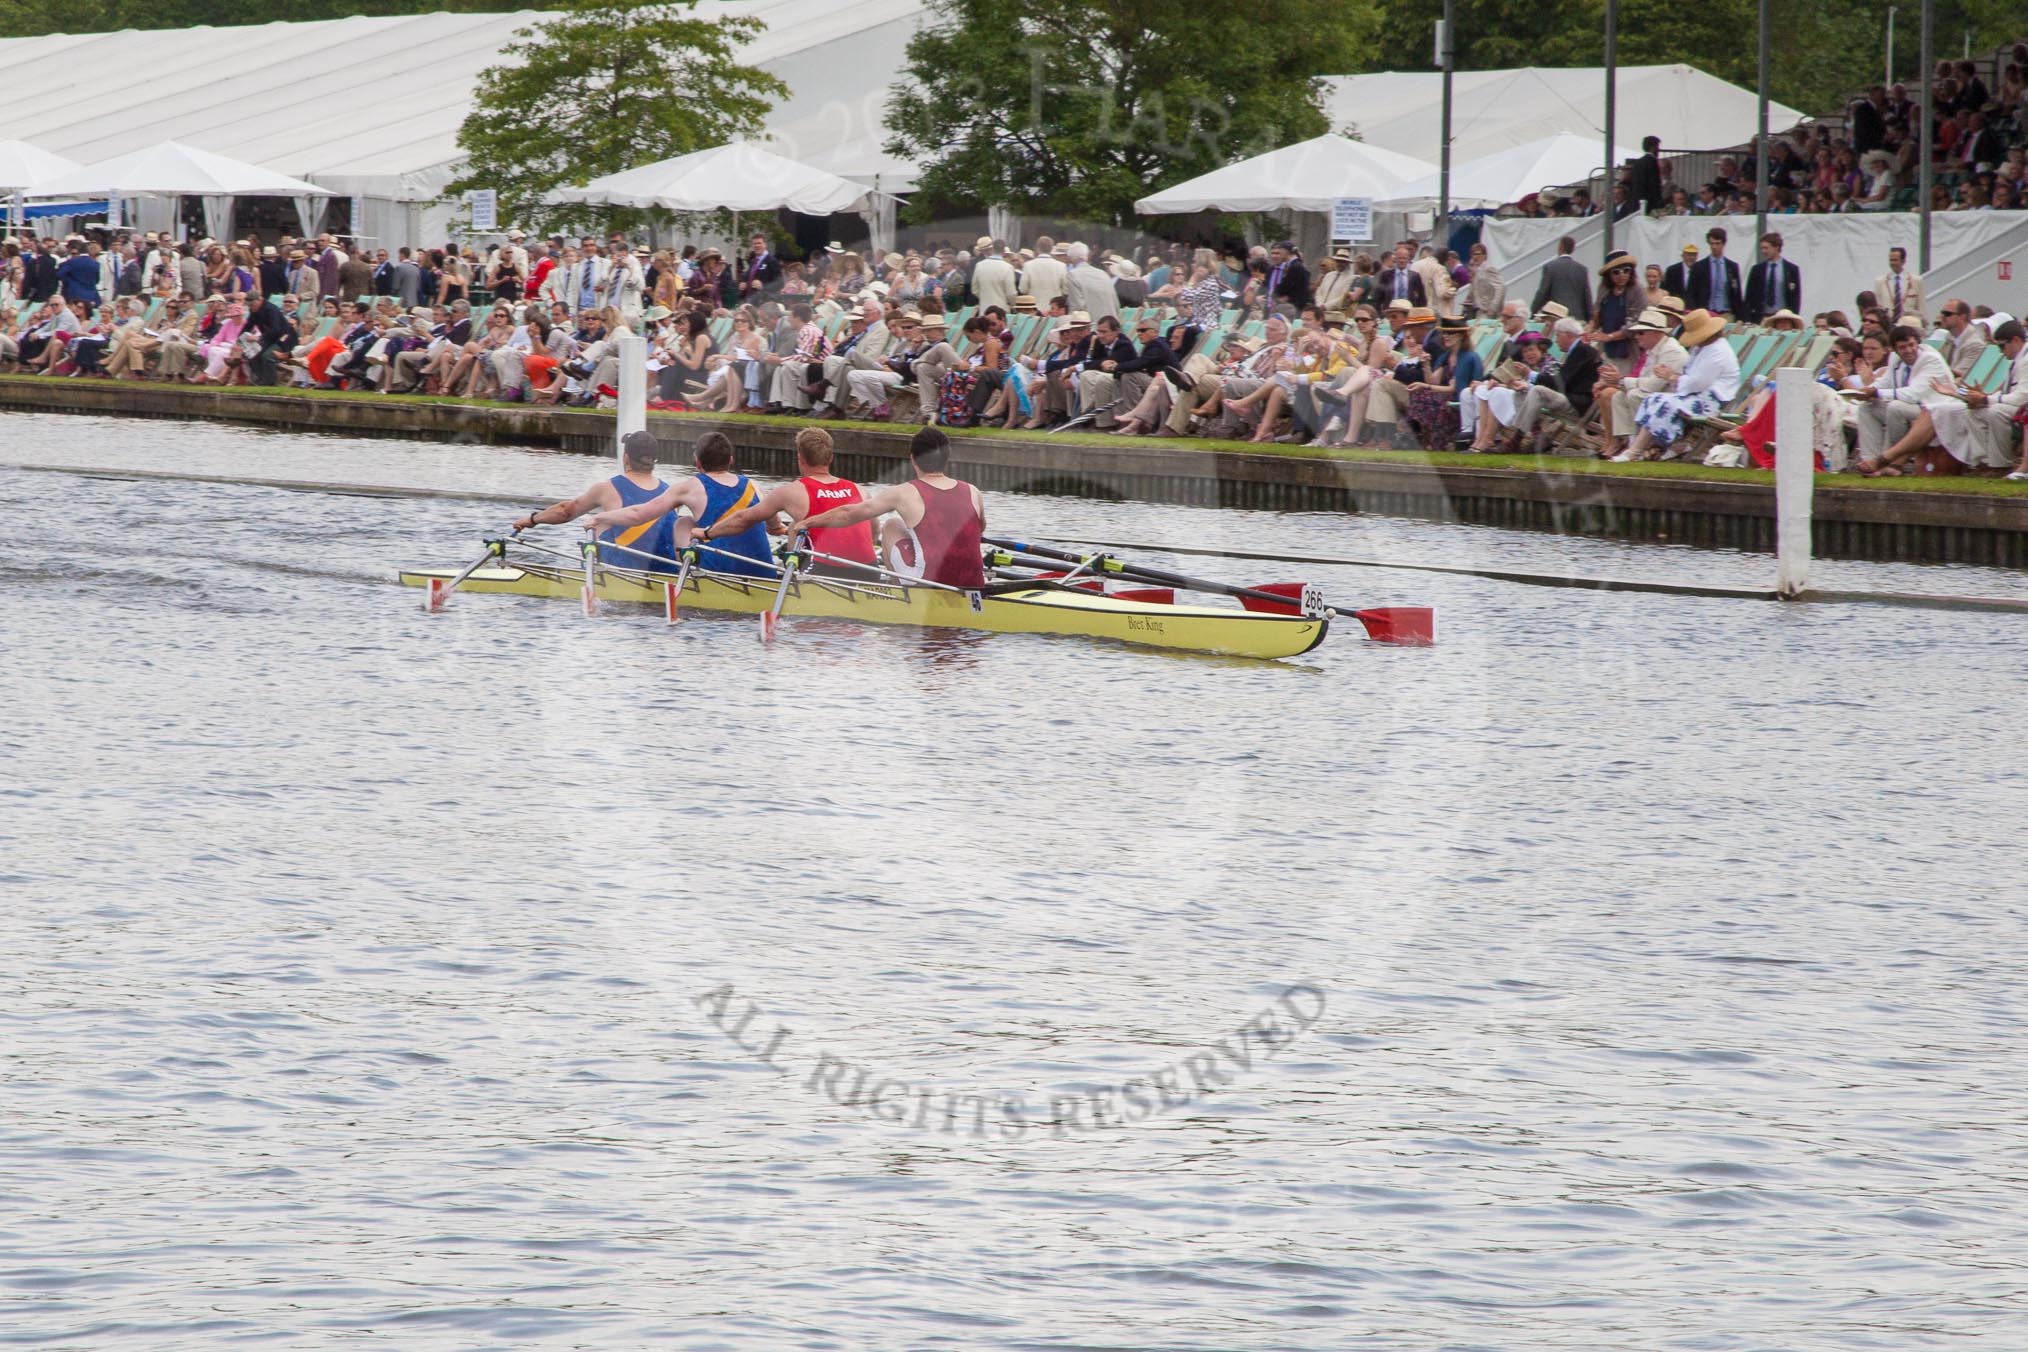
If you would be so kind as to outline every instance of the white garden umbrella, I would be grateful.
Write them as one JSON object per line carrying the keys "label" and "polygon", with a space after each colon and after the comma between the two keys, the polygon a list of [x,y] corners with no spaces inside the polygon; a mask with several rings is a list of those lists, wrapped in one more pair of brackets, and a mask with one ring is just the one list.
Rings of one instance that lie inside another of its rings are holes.
{"label": "white garden umbrella", "polygon": [[232,201],[236,196],[286,196],[302,200],[331,195],[325,188],[250,163],[207,152],[170,140],[131,153],[53,173],[26,186],[26,195],[49,198],[96,196],[118,197],[190,195],[204,197],[207,228],[215,239],[229,236]]}
{"label": "white garden umbrella", "polygon": [[[1455,209],[1496,209],[1544,188],[1583,183],[1601,170],[1602,146],[1598,139],[1561,133],[1453,166],[1450,181],[1450,205]],[[1393,210],[1427,209],[1438,203],[1438,177],[1432,172],[1377,202],[1377,207]],[[1639,153],[1616,146],[1613,169]]]}
{"label": "white garden umbrella", "polygon": [[1232,212],[1331,212],[1335,198],[1383,197],[1434,168],[1426,161],[1340,136],[1327,134],[1223,167],[1138,200],[1135,210],[1146,215],[1184,214],[1213,209]]}

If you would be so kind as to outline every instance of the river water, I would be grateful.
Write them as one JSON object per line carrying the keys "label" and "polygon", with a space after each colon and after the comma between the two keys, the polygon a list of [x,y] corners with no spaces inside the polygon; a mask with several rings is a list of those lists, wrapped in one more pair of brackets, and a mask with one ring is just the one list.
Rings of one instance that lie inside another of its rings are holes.
{"label": "river water", "polygon": [[[453,497],[366,497],[238,484],[91,478],[18,465],[114,468],[552,497],[606,472],[597,460],[494,448],[296,437],[203,425],[0,414],[0,1345],[119,1349],[237,1346],[1137,1349],[2023,1347],[2023,1126],[2028,1107],[2019,854],[2028,621],[1982,614],[1558,591],[1406,571],[1307,569],[1334,599],[1437,606],[1437,648],[1379,649],[1341,632],[1300,662],[1243,664],[1060,640],[797,626],[763,650],[751,620],[580,615],[568,604],[465,596],[434,618],[391,579],[401,564],[463,564],[512,509]],[[993,524],[1019,532],[1764,585],[1770,559],[1416,523],[1000,497]],[[1819,572],[1838,587],[2023,595],[2019,575],[1837,563]],[[1283,580],[1305,569],[1192,559],[1230,581]]]}

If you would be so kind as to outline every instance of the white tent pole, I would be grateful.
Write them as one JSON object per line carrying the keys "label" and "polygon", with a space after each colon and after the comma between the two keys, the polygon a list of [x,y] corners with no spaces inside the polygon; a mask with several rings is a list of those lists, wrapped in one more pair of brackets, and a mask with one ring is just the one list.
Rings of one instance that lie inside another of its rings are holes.
{"label": "white tent pole", "polygon": [[1812,434],[1814,381],[1810,369],[1784,366],[1775,373],[1778,592],[1787,599],[1798,596],[1807,589],[1812,549],[1811,529],[1815,475],[1815,453]]}
{"label": "white tent pole", "polygon": [[646,372],[647,350],[645,336],[638,334],[629,334],[617,341],[618,389],[616,423],[616,452],[622,473],[626,467],[623,443],[629,433],[646,429]]}

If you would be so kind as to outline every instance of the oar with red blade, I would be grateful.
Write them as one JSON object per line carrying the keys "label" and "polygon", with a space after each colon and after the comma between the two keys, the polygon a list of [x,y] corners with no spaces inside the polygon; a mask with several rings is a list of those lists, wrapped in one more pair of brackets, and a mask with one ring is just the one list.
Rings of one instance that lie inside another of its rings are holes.
{"label": "oar with red blade", "polygon": [[1378,643],[1420,647],[1434,642],[1434,614],[1429,607],[1380,607],[1361,609],[1329,605],[1316,595],[1313,588],[1301,583],[1273,584],[1260,587],[1242,587],[1183,575],[1120,560],[1104,554],[1083,555],[1034,543],[986,536],[985,543],[1037,557],[1089,567],[1096,574],[1109,574],[1127,580],[1235,597],[1250,611],[1283,614],[1349,614],[1361,622],[1369,638]]}

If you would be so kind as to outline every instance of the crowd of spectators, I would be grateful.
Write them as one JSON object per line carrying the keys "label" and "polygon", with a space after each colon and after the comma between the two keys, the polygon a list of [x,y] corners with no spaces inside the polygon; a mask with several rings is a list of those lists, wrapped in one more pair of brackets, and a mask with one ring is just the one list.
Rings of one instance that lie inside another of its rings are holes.
{"label": "crowd of spectators", "polygon": [[[1768,138],[1768,213],[1782,215],[1916,209],[1922,156],[1919,90],[1897,83],[1874,85],[1850,104],[1841,126],[1805,123],[1786,135]],[[1990,88],[1972,60],[1940,62],[1933,75],[1932,211],[2021,210],[2028,207],[2028,43],[2019,43],[1996,63],[1997,80]],[[1759,140],[1739,154],[1719,156],[1710,174],[1684,180],[1654,137],[1647,137],[1640,157],[1620,169],[1608,202],[1595,202],[1590,188],[1533,192],[1501,210],[1503,216],[1577,218],[1609,210],[1616,216],[1756,215]]]}
{"label": "crowd of spectators", "polygon": [[617,399],[623,338],[642,336],[652,408],[1042,429],[1083,424],[1116,434],[1490,451],[1572,449],[1620,460],[1681,458],[1703,430],[1715,437],[1707,464],[1762,462],[1772,430],[1771,392],[1737,360],[1742,333],[1811,331],[1824,339],[1814,413],[1826,466],[1883,475],[1919,468],[2012,471],[2028,386],[2017,321],[1953,297],[1935,311],[1899,248],[1851,308],[1801,315],[1802,276],[1773,230],[1742,266],[1725,225],[1712,223],[1704,246],[1664,265],[1617,252],[1595,271],[1577,262],[1569,236],[1525,303],[1475,245],[1467,257],[1408,239],[1379,254],[1337,249],[1311,266],[1291,241],[1234,253],[1167,245],[1135,257],[1042,237],[1030,249],[982,236],[972,245],[863,256],[834,243],[803,258],[782,258],[765,234],[730,258],[713,246],[651,251],[621,237],[531,240],[514,231],[489,250],[349,251],[333,235],[263,247],[132,235],[8,245],[0,272],[0,366],[54,376],[312,387],[611,407]]}

